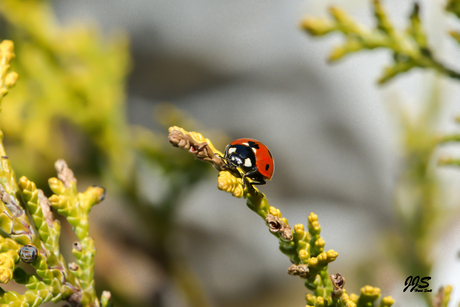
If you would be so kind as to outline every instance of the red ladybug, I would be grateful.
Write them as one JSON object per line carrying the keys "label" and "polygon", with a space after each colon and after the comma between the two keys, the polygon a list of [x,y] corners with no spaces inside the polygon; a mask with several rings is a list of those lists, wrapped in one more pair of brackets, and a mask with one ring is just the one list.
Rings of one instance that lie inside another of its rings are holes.
{"label": "red ladybug", "polygon": [[274,172],[274,161],[268,148],[260,142],[254,139],[242,138],[234,141],[226,146],[224,160],[230,169],[235,170],[239,167],[243,170],[244,174],[242,179],[244,184],[246,176],[247,177],[252,179],[251,185],[261,185],[266,184],[265,180],[271,180]]}

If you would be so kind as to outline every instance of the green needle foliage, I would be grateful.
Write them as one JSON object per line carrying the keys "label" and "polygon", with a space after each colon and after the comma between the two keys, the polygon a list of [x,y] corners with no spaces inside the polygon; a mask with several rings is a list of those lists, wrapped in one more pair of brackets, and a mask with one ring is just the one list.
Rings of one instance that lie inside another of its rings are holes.
{"label": "green needle foliage", "polygon": [[[436,120],[441,108],[440,98],[436,96],[436,84],[434,84],[434,96],[429,98],[415,119],[402,110],[398,115],[403,128],[403,144],[406,166],[396,187],[395,205],[398,215],[398,225],[391,231],[396,232],[388,240],[392,247],[387,249],[393,254],[404,272],[411,276],[429,276],[432,266],[432,261],[428,256],[436,239],[434,235],[441,228],[440,217],[448,211],[440,200],[440,188],[432,161],[434,153],[440,143],[458,142],[460,138],[458,134],[449,135],[439,138],[436,132]],[[380,85],[414,68],[420,68],[432,70],[443,76],[460,80],[460,73],[440,62],[435,55],[435,51],[431,48],[419,14],[420,8],[418,4],[414,3],[406,30],[399,30],[394,27],[379,0],[371,0],[376,23],[374,28],[367,27],[357,22],[343,10],[336,7],[330,7],[331,18],[307,18],[302,21],[301,27],[312,36],[322,36],[332,32],[340,32],[345,36],[345,42],[332,50],[329,61],[335,61],[350,53],[379,48],[390,50],[393,54],[393,63],[385,69],[379,81]],[[436,307],[447,306],[450,298],[451,286],[447,286],[440,289],[435,298],[429,293],[423,293],[427,305]],[[448,0],[444,9],[460,18],[460,0]],[[444,156],[440,161],[440,165],[460,165],[459,159]],[[460,43],[460,32],[450,30],[449,35]]]}
{"label": "green needle foliage", "polygon": [[[63,160],[56,161],[58,177],[49,179],[51,189],[55,194],[48,199],[41,190],[37,189],[35,183],[23,177],[16,183],[14,172],[5,151],[2,140],[0,140],[1,165],[0,170],[0,231],[0,282],[5,284],[12,280],[19,284],[24,284],[27,289],[23,295],[13,291],[0,291],[0,306],[35,307],[49,301],[54,302],[65,300],[71,306],[93,307],[102,306],[96,295],[94,280],[94,259],[96,252],[93,239],[89,237],[88,226],[88,215],[92,206],[102,201],[106,191],[99,187],[90,187],[83,193],[78,193],[74,175]],[[74,243],[73,253],[78,262],[67,264],[59,249],[60,224],[58,220],[54,220],[50,207],[67,218],[79,240]],[[14,58],[13,43],[5,40],[0,45],[0,78],[1,98],[8,93],[8,89],[16,83],[17,77],[16,72],[8,72],[10,61]],[[34,271],[30,275],[17,265],[20,260],[30,264]],[[110,294],[105,292],[101,300],[103,307],[110,306]],[[24,247],[34,250],[33,256],[27,256],[24,251]],[[31,220],[26,212],[30,214]]]}
{"label": "green needle foliage", "polygon": [[[367,27],[354,20],[347,12],[337,7],[330,7],[330,13],[333,19],[317,18],[307,18],[301,22],[301,27],[310,34],[314,36],[322,36],[334,32],[341,32],[345,37],[345,42],[339,46],[333,49],[329,57],[329,61],[336,61],[348,54],[367,49],[385,48],[392,51],[394,62],[386,68],[379,80],[379,83],[385,83],[400,74],[408,71],[414,68],[421,68],[430,69],[455,79],[460,79],[460,73],[453,70],[442,64],[435,56],[428,43],[427,37],[422,25],[419,15],[419,5],[414,3],[413,9],[409,17],[409,24],[405,30],[399,30],[394,27],[387,15],[382,5],[380,0],[372,0],[374,14],[376,20],[376,24],[374,28]],[[458,14],[458,1],[450,1],[447,8],[454,13]],[[451,35],[455,38],[458,37],[458,33],[452,31]]]}
{"label": "green needle foliage", "polygon": [[[141,234],[119,228],[111,232],[113,240],[119,243],[125,235],[129,237],[131,244],[165,274],[151,279],[169,279],[180,289],[189,305],[199,307],[207,306],[206,298],[199,290],[199,283],[193,275],[175,273],[186,270],[179,251],[169,248],[169,232],[164,235],[164,229],[175,229],[176,213],[187,190],[191,188],[210,173],[203,171],[203,166],[177,157],[185,153],[178,153],[162,142],[164,135],[129,123],[126,110],[126,83],[131,64],[127,35],[121,31],[107,34],[102,32],[95,23],[59,21],[54,12],[51,1],[41,0],[0,0],[0,35],[12,39],[15,43],[15,52],[21,60],[14,63],[13,68],[21,75],[21,81],[9,95],[2,122],[4,131],[8,136],[5,144],[10,155],[14,157],[13,166],[18,173],[24,174],[42,188],[54,174],[49,166],[62,157],[82,174],[98,178],[113,191],[112,195],[135,217],[137,226],[143,230]],[[113,296],[117,298],[117,305],[132,306],[134,302],[145,305],[151,301],[151,293],[145,293],[141,296],[131,288],[139,288],[135,284],[119,287],[126,279],[119,276],[134,274],[126,268],[117,278],[103,270],[98,273],[101,281],[112,290]],[[87,230],[87,225],[78,221],[87,208],[74,206],[73,200],[69,200],[70,208],[61,208],[57,198],[51,202],[66,217],[78,233],[83,235]],[[145,169],[154,169],[162,174],[163,189],[154,201],[145,191]],[[172,107],[157,108],[155,115],[166,128],[173,123],[191,122]],[[116,252],[116,244],[106,244],[102,247],[123,262],[123,253]],[[64,195],[56,192],[60,200]],[[71,189],[64,193],[73,193]]]}

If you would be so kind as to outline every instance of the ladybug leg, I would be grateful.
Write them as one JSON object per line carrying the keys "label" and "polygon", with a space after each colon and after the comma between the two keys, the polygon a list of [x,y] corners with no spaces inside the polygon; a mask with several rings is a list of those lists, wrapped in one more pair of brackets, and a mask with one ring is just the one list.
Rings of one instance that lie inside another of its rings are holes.
{"label": "ladybug leg", "polygon": [[266,184],[265,180],[262,178],[251,178],[250,176],[257,174],[258,171],[257,168],[254,168],[254,169],[244,174],[242,178],[243,182],[243,189],[246,183],[246,178],[248,177],[252,179],[252,182],[250,183],[251,187],[254,185],[262,185]]}
{"label": "ladybug leg", "polygon": [[232,169],[229,163],[228,158],[224,157],[226,156],[220,156],[222,155],[214,154],[217,156],[224,162],[221,166],[222,170],[232,170]]}
{"label": "ladybug leg", "polygon": [[[253,179],[253,181],[249,183],[249,185],[253,190],[254,188],[254,186],[257,185],[265,185],[266,183],[267,182],[263,179],[257,180]],[[244,187],[244,181],[243,183],[243,189]]]}
{"label": "ladybug leg", "polygon": [[263,179],[259,179],[261,180],[253,180],[251,183],[251,185],[265,185],[266,183],[267,182]]}

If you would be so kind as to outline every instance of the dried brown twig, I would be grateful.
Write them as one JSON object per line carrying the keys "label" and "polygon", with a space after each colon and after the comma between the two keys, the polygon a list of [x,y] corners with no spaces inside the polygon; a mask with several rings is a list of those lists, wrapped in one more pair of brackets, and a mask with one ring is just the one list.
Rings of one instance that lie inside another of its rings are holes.
{"label": "dried brown twig", "polygon": [[193,132],[191,132],[188,134],[184,133],[183,129],[178,127],[170,127],[170,133],[168,137],[170,143],[175,147],[179,147],[187,150],[191,153],[198,159],[207,162],[211,163],[215,169],[219,171],[223,171],[227,169],[221,153],[214,149],[209,140],[205,139],[201,142],[197,142],[195,139],[196,137],[201,135],[197,133],[192,136]]}

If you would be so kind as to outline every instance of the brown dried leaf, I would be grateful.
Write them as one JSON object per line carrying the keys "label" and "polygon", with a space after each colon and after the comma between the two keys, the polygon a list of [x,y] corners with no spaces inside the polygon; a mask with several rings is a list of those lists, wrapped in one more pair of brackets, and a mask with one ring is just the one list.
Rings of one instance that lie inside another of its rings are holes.
{"label": "brown dried leaf", "polygon": [[73,172],[68,166],[64,159],[60,159],[56,161],[55,166],[57,173],[58,179],[62,181],[64,184],[66,188],[68,188],[72,182],[76,184],[77,180],[74,176]]}

